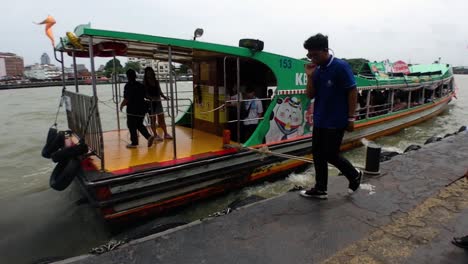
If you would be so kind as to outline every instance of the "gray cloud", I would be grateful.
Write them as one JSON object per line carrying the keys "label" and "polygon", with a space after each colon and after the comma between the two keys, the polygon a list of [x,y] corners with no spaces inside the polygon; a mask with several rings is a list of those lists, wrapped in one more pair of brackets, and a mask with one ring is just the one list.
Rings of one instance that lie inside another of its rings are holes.
{"label": "gray cloud", "polygon": [[468,31],[465,12],[468,6],[463,0],[443,1],[402,0],[390,1],[361,0],[355,1],[318,1],[310,0],[268,1],[240,0],[156,1],[145,0],[127,1],[98,1],[84,0],[77,2],[67,2],[55,0],[31,1],[10,1],[2,3],[2,22],[0,26],[0,33],[2,37],[1,51],[12,51],[24,57],[26,64],[38,62],[41,54],[46,51],[52,56],[52,49],[49,41],[44,35],[44,27],[32,24],[43,19],[50,13],[58,20],[53,29],[57,40],[67,32],[73,30],[76,25],[89,22],[96,28],[125,31],[189,39],[197,26],[205,29],[203,41],[234,45],[243,37],[253,37],[265,40],[265,50],[295,57],[304,57],[305,53],[301,45],[307,37],[320,31],[330,36],[330,46],[338,57],[363,57],[372,60],[388,59],[393,60],[401,59],[415,63],[429,63],[440,57],[445,62],[457,65],[468,65]]}

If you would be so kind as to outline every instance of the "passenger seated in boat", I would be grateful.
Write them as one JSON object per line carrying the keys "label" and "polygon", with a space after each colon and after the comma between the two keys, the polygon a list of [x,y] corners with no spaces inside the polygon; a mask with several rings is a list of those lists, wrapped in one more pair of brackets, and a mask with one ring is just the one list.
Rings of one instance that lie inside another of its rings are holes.
{"label": "passenger seated in boat", "polygon": [[395,99],[394,108],[393,106],[393,111],[398,111],[404,109],[405,109],[409,106],[408,105],[407,103],[402,101],[399,96]]}
{"label": "passenger seated in boat", "polygon": [[424,101],[426,103],[433,102],[433,91],[429,90],[427,92],[426,90]]}
{"label": "passenger seated in boat", "polygon": [[248,140],[255,130],[259,122],[257,118],[261,118],[263,115],[263,109],[262,102],[254,99],[259,99],[255,95],[255,90],[251,87],[247,87],[245,94],[244,99],[250,101],[245,101],[240,107],[244,107],[247,112],[247,116],[243,122],[243,126],[241,138],[243,143]]}
{"label": "passenger seated in boat", "polygon": [[375,116],[382,115],[384,112],[384,106],[386,99],[383,93],[382,92],[377,90],[373,90],[371,93],[371,106],[370,116]]}
{"label": "passenger seated in boat", "polygon": [[[146,96],[150,101],[149,114],[151,122],[151,128],[155,137],[158,142],[164,140],[158,135],[157,130],[157,123],[163,129],[164,135],[164,139],[172,139],[172,137],[167,131],[167,127],[165,121],[163,108],[161,98],[168,100],[168,97],[163,94],[160,85],[159,81],[156,79],[154,71],[152,67],[146,67],[145,70],[143,83],[146,89]],[[156,117],[158,121],[156,122]]]}
{"label": "passenger seated in boat", "polygon": [[423,104],[422,95],[419,91],[417,91],[412,94],[411,103],[411,107],[415,106],[419,106],[419,105]]}
{"label": "passenger seated in boat", "polygon": [[154,140],[154,136],[151,136],[144,125],[143,126],[143,121],[146,114],[147,110],[145,102],[145,87],[140,83],[136,79],[136,72],[130,68],[126,73],[128,81],[124,88],[124,99],[120,106],[120,111],[122,111],[124,106],[128,107],[127,108],[127,124],[130,134],[131,143],[127,145],[127,148],[136,148],[138,145],[138,130],[148,141],[148,147],[152,146]]}
{"label": "passenger seated in boat", "polygon": [[358,107],[359,111],[357,117],[358,121],[360,119],[365,119],[366,115],[366,100],[368,91],[363,91],[360,93],[358,93]]}
{"label": "passenger seated in boat", "polygon": [[[237,87],[233,86],[231,89],[229,97],[228,96],[229,100],[226,104],[228,115],[228,121],[233,121],[238,120],[237,115],[237,101],[236,103],[238,96]],[[232,140],[237,142],[238,141],[237,136],[237,122],[229,122],[227,125],[231,133],[231,138]],[[240,100],[242,100],[242,94],[240,94]]]}
{"label": "passenger seated in boat", "polygon": [[264,100],[262,101],[263,105],[264,110],[265,109],[269,109],[268,108],[271,103],[273,95],[273,91],[272,89],[268,89],[267,94],[267,95],[266,99],[270,99],[268,100]]}
{"label": "passenger seated in boat", "polygon": [[267,98],[268,98],[272,99],[273,95],[273,89],[268,89],[267,94]]}

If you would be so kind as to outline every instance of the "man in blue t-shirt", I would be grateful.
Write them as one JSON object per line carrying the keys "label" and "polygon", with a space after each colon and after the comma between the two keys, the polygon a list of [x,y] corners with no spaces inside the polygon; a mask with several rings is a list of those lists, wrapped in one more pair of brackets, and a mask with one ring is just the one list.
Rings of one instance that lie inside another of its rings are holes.
{"label": "man in blue t-shirt", "polygon": [[339,152],[345,130],[350,131],[354,131],[355,112],[357,100],[357,92],[356,83],[351,68],[346,62],[335,57],[329,54],[328,45],[328,37],[320,34],[311,37],[305,41],[304,48],[308,50],[307,57],[313,61],[306,65],[307,83],[306,93],[310,99],[315,98],[314,104],[313,129],[313,156],[316,175],[316,180],[315,187],[300,193],[302,196],[321,199],[327,199],[328,168],[327,162],[338,168],[346,177],[349,181],[349,192],[352,193],[358,189],[362,178],[362,172],[354,168],[352,164],[346,159],[341,156]]}

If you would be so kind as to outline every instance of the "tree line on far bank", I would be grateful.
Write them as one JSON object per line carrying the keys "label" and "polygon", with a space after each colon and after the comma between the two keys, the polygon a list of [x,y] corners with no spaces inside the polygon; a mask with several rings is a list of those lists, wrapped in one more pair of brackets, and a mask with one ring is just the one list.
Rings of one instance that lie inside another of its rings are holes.
{"label": "tree line on far bank", "polygon": [[[344,58],[340,58],[343,60],[347,62],[351,67],[354,74],[355,74],[359,73],[364,64],[368,63],[369,61],[369,60],[362,58],[352,58],[348,59]],[[301,58],[301,60],[311,61],[308,58]]]}
{"label": "tree line on far bank", "polygon": [[[139,62],[135,61],[130,61],[126,62],[124,66],[121,64],[120,60],[116,58],[115,61],[115,66],[117,74],[124,74],[128,69],[132,69],[141,74],[143,70]],[[349,59],[341,58],[344,60],[350,65],[352,69],[354,74],[357,74],[361,69],[363,65],[369,62],[369,60],[362,58],[353,58]],[[111,59],[105,64],[103,74],[109,78],[112,74],[114,70],[114,66],[113,59]],[[189,68],[187,65],[181,64],[177,68],[174,64],[173,66],[176,70],[176,72],[182,74],[186,74]],[[309,60],[306,58],[302,58],[302,60]]]}

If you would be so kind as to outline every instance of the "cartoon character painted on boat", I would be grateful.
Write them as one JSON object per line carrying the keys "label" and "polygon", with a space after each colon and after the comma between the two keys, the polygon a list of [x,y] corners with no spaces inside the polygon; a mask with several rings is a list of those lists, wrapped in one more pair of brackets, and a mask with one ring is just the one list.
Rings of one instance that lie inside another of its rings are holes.
{"label": "cartoon character painted on boat", "polygon": [[302,135],[304,133],[304,129],[303,124],[304,120],[303,115],[304,115],[301,101],[299,97],[293,97],[278,98],[270,118],[270,127],[268,131],[265,136],[265,142],[268,143],[275,142],[292,138]]}
{"label": "cartoon character painted on boat", "polygon": [[303,135],[310,134],[312,134],[313,124],[313,118],[314,104],[314,100],[312,100],[308,99],[308,103],[304,112],[304,131]]}

